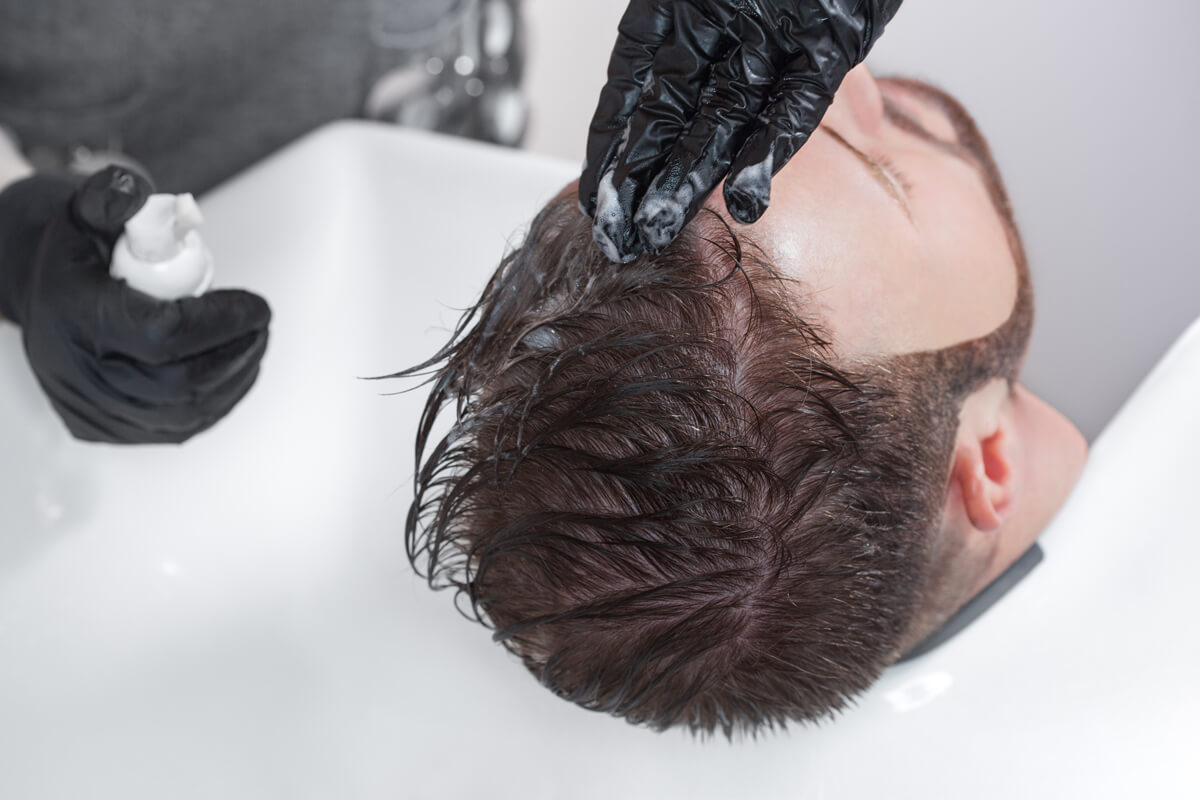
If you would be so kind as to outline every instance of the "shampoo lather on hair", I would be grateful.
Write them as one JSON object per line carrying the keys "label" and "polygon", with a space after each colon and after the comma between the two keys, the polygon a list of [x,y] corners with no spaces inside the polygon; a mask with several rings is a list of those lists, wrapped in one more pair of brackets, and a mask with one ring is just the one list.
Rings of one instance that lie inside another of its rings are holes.
{"label": "shampoo lather on hair", "polygon": [[125,232],[116,243],[109,273],[115,278],[124,279],[131,287],[161,300],[173,300],[202,294],[211,286],[213,275],[213,261],[197,230],[204,219],[192,194],[154,194],[149,197],[142,209],[125,224]]}

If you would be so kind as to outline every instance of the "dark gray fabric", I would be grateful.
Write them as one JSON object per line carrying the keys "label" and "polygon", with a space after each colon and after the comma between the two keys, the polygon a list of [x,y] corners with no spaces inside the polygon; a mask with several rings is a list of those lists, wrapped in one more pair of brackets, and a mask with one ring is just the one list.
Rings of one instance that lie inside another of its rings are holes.
{"label": "dark gray fabric", "polygon": [[148,168],[160,190],[201,192],[317,126],[333,119],[360,116],[366,94],[381,74],[408,61],[425,33],[436,37],[439,25],[461,0],[0,0],[0,123],[12,127],[35,166],[52,167],[69,162],[78,148],[121,151]]}

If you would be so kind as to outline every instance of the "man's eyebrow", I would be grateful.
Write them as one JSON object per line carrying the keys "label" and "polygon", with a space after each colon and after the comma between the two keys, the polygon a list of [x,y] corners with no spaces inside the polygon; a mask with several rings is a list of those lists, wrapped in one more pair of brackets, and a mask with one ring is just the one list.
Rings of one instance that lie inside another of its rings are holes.
{"label": "man's eyebrow", "polygon": [[873,177],[894,199],[911,223],[916,224],[905,197],[897,190],[896,185],[888,176],[881,166],[873,159],[861,151],[829,126],[823,129],[830,134],[834,139],[853,153],[868,169]]}

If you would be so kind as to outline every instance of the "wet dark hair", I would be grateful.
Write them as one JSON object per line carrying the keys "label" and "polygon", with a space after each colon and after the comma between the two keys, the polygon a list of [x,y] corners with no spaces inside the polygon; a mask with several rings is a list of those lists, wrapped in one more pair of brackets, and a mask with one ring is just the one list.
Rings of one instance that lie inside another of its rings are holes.
{"label": "wet dark hair", "polygon": [[941,614],[954,545],[936,541],[962,400],[988,378],[1015,373],[1028,333],[1029,286],[1023,274],[1014,316],[990,336],[937,352],[858,362],[838,358],[802,291],[712,212],[704,212],[666,252],[614,267],[592,245],[590,222],[563,196],[537,216],[522,246],[508,256],[441,352],[402,375],[433,369],[432,388],[418,431],[415,492],[405,538],[412,565],[434,587],[455,589],[463,612],[482,623],[551,691],[577,704],[659,729],[675,726],[727,735],[830,716],[871,684],[932,614]]}

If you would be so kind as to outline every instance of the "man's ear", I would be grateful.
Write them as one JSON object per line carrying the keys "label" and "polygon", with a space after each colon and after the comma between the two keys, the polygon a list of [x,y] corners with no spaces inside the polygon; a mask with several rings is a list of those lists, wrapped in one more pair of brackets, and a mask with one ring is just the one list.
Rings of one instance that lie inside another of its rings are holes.
{"label": "man's ear", "polygon": [[977,438],[960,439],[956,449],[951,476],[951,482],[957,484],[966,514],[972,526],[980,531],[995,531],[1011,516],[1015,499],[1016,468],[1013,441],[1014,432],[1008,429],[1009,423],[1003,416],[1000,425],[990,434]]}

